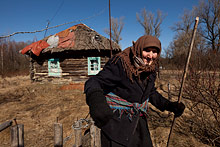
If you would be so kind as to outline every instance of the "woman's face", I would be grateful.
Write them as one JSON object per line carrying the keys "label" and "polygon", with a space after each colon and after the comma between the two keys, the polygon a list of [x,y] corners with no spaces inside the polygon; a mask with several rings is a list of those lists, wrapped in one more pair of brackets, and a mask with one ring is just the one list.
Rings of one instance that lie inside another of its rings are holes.
{"label": "woman's face", "polygon": [[155,48],[148,47],[150,48],[144,48],[142,53],[143,57],[143,62],[144,60],[145,65],[151,65],[156,58],[157,58],[158,52],[157,54],[157,49]]}

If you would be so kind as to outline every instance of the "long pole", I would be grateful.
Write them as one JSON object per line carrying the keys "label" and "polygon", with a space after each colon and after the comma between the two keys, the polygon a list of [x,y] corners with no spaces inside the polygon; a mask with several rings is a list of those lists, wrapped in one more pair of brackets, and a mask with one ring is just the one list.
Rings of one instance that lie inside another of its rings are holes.
{"label": "long pole", "polygon": [[3,56],[4,52],[4,46],[2,42],[1,53],[1,64],[2,62],[1,66],[2,72],[1,70],[2,74],[1,72],[3,78],[4,70],[4,54]]}
{"label": "long pole", "polygon": [[110,57],[112,57],[112,47],[111,34],[111,13],[110,0],[109,1],[109,18],[110,32]]}
{"label": "long pole", "polygon": [[[191,55],[194,42],[196,34],[198,24],[199,20],[199,17],[196,17],[195,21],[194,28],[192,36],[191,42],[188,53],[187,60],[185,65],[184,72],[182,77],[182,81],[179,94],[178,99],[178,103],[180,103],[181,102],[182,94],[183,89],[186,77],[186,72],[187,74],[190,59]],[[169,135],[167,145],[167,147],[169,146],[170,140],[172,133],[172,131],[174,127],[176,118],[174,116],[174,119],[173,119]]]}
{"label": "long pole", "polygon": [[44,35],[44,39],[46,36],[46,34],[50,23],[49,19],[48,21]]}

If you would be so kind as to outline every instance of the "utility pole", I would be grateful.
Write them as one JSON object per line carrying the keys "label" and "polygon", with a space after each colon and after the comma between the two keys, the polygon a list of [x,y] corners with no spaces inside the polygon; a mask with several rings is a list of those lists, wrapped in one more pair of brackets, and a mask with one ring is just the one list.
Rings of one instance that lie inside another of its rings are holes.
{"label": "utility pole", "polygon": [[4,65],[4,57],[3,53],[4,55],[3,45],[2,43],[1,52],[1,64],[2,62],[1,67],[1,74],[3,78],[3,74],[4,72],[3,73]]}
{"label": "utility pole", "polygon": [[44,35],[44,39],[46,36],[46,34],[50,23],[49,19],[48,21]]}
{"label": "utility pole", "polygon": [[109,17],[110,31],[110,57],[112,57],[112,47],[111,34],[111,11],[110,4],[110,0],[109,1]]}

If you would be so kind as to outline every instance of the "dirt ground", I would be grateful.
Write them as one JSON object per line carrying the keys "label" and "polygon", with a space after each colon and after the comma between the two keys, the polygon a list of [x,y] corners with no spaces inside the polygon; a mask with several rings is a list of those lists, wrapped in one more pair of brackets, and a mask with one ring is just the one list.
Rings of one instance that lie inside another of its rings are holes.
{"label": "dirt ground", "polygon": [[[89,111],[88,107],[85,102],[85,96],[83,93],[83,83],[71,83],[67,84],[47,83],[31,83],[28,76],[16,76],[18,77],[6,78],[0,78],[0,124],[11,119],[12,121],[15,117],[18,124],[24,124],[24,140],[25,146],[30,147],[53,147],[54,131],[54,124],[58,118],[58,122],[63,124],[64,139],[69,136],[73,133],[72,126],[76,120],[87,117]],[[155,147],[161,147],[166,146],[166,144],[170,128],[158,126],[159,127],[153,127],[150,123],[151,134],[153,142]],[[207,146],[199,142],[194,138],[190,135],[175,133],[173,140],[171,143],[172,146],[185,147],[192,147],[196,146],[205,147]],[[0,147],[10,147],[10,128],[8,128],[1,132],[0,133]],[[74,144],[74,140],[73,136],[64,143],[64,147],[72,147]],[[168,84],[164,81],[162,86]],[[171,122],[170,120],[167,122]]]}
{"label": "dirt ground", "polygon": [[[83,85],[82,83],[67,85],[63,85],[48,83],[31,83],[28,76],[26,77],[18,77],[1,79],[0,83],[0,123],[16,118],[18,124],[24,124],[24,130],[25,146],[43,146],[47,147],[49,146],[53,146],[53,126],[58,117],[58,122],[63,124],[64,137],[69,136],[73,131],[71,127],[76,120],[81,118],[85,118],[88,113],[88,108],[85,102],[85,97],[83,93]],[[10,128],[0,132],[0,147],[6,147],[10,146]],[[69,139],[65,144],[67,145],[73,143],[73,139]]]}

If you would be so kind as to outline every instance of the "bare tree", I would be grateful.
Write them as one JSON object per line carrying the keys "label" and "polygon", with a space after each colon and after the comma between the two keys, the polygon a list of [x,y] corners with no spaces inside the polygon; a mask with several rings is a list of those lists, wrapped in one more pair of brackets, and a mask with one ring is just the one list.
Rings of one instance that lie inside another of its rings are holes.
{"label": "bare tree", "polygon": [[[198,16],[200,17],[201,34],[202,36],[206,41],[208,47],[210,46],[211,49],[216,52],[220,51],[219,47],[220,41],[220,2],[219,0],[208,0],[207,2],[203,0],[204,1],[200,1],[199,6],[195,7],[194,8],[193,13]],[[211,47],[210,45],[211,43]]]}
{"label": "bare tree", "polygon": [[[112,40],[116,42],[118,45],[119,43],[122,39],[121,37],[121,33],[123,29],[124,25],[123,19],[125,18],[121,17],[119,19],[117,18],[113,18],[112,16],[111,21],[111,30]],[[105,29],[104,32],[109,35],[110,35],[110,31],[109,29]]]}
{"label": "bare tree", "polygon": [[155,36],[159,38],[161,31],[161,27],[160,27],[162,23],[164,18],[165,18],[165,15],[159,10],[158,9],[157,14],[156,18],[152,12],[149,12],[144,8],[141,12],[140,14],[136,13],[136,17],[138,22],[144,27],[145,33],[146,35],[150,35]]}
{"label": "bare tree", "polygon": [[189,33],[191,28],[194,23],[195,17],[192,13],[192,11],[185,9],[182,16],[179,18],[182,20],[174,24],[175,25],[171,27],[172,30],[178,32],[182,32]]}
{"label": "bare tree", "polygon": [[[193,56],[195,57],[191,60],[200,61],[205,61],[202,63],[203,67],[206,67],[211,64],[207,62],[217,63],[211,65],[217,65],[218,62],[220,62],[220,59],[218,59],[220,45],[220,28],[219,24],[220,20],[220,1],[218,0],[208,0],[208,2],[200,1],[199,5],[194,7],[191,11],[187,10],[185,10],[183,15],[181,17],[181,21],[177,22],[173,27],[171,27],[176,33],[176,35],[174,39],[171,43],[168,49],[171,53],[171,57],[173,60],[173,64],[176,65],[182,66],[181,62],[185,59],[188,48],[191,35],[192,27],[194,20],[195,17],[198,16],[200,17],[200,22],[196,39],[194,45],[193,52],[198,56]],[[193,66],[197,66],[199,67],[197,63]],[[197,62],[200,63],[202,62]]]}

